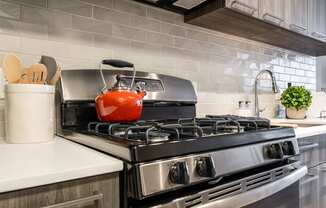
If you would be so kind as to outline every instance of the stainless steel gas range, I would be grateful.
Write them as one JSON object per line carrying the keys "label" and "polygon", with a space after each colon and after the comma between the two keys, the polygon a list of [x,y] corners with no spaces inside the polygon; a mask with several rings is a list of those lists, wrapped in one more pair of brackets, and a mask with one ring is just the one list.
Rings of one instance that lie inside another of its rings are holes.
{"label": "stainless steel gas range", "polygon": [[[146,90],[147,94],[143,102],[144,107],[141,121],[130,123],[102,123],[97,120],[94,99],[101,88],[101,82],[98,70],[63,70],[57,98],[58,106],[58,132],[66,138],[93,148],[123,160],[125,164],[125,169],[121,176],[122,203],[120,207],[140,207],[189,208],[193,207],[206,208],[269,207],[276,207],[289,208],[299,207],[299,179],[306,174],[307,168],[301,165],[295,158],[299,153],[298,143],[292,128],[271,126],[269,120],[261,118],[251,118],[228,115],[208,115],[202,118],[196,118],[196,108],[197,98],[192,83],[188,80],[160,74],[137,72],[136,79],[137,86]],[[120,85],[128,86],[131,80],[131,72],[116,70],[104,70],[104,76],[112,86],[118,74]]]}

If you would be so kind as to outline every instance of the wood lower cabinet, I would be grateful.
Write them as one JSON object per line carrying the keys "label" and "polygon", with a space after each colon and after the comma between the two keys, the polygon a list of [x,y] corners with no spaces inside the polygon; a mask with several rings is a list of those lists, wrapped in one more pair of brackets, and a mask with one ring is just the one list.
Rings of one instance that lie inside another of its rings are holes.
{"label": "wood lower cabinet", "polygon": [[16,191],[0,194],[0,208],[119,208],[119,173],[113,173],[111,174],[103,175],[54,184],[48,185]]}
{"label": "wood lower cabinet", "polygon": [[299,139],[300,153],[301,151],[300,159],[302,163],[308,167],[308,173],[300,182],[300,208],[322,208],[326,207],[326,134],[325,134],[304,138]]}

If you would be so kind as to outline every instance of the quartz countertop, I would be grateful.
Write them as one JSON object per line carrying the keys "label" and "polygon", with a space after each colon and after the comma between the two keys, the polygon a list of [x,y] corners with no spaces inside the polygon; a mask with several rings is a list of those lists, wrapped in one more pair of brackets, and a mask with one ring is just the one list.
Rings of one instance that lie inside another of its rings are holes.
{"label": "quartz countertop", "polygon": [[8,144],[3,141],[5,140],[0,140],[0,193],[44,185],[76,179],[115,172],[121,171],[123,169],[123,165],[122,161],[73,142],[67,140],[60,137],[56,137],[55,140],[47,143],[31,144]]}
{"label": "quartz countertop", "polygon": [[294,128],[295,130],[296,136],[298,139],[312,136],[322,134],[326,134],[326,119],[322,118],[308,118],[306,119],[270,119],[272,125],[289,126]]}

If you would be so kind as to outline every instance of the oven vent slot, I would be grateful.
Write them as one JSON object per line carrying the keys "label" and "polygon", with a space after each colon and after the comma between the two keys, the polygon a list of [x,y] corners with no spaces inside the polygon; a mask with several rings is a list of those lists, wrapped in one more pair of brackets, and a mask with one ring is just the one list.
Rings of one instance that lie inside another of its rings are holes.
{"label": "oven vent slot", "polygon": [[189,208],[194,207],[202,203],[202,196],[200,195],[196,195],[198,196],[195,196],[191,198],[185,200],[185,208]]}
{"label": "oven vent slot", "polygon": [[230,185],[221,187],[212,191],[208,193],[208,198],[209,200],[213,200],[219,198],[226,197],[228,196],[237,194],[242,192],[242,188],[241,183],[238,183]]}

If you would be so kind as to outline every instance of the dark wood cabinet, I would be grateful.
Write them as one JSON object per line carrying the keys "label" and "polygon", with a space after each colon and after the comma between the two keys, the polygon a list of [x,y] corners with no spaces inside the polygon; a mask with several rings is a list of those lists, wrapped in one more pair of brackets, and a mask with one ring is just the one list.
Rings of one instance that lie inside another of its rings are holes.
{"label": "dark wood cabinet", "polygon": [[83,208],[119,208],[119,173],[111,173],[113,174],[108,174],[65,182],[48,185],[5,193],[0,194],[0,208],[76,208],[74,207]]}
{"label": "dark wood cabinet", "polygon": [[[305,2],[304,0],[289,0],[290,4],[283,0],[260,0],[259,13],[259,18],[254,17],[250,11],[250,7],[254,8],[253,5],[242,6],[242,10],[247,9],[245,13],[239,9],[230,8],[229,1],[223,0],[209,0],[200,6],[186,12],[185,15],[185,22],[191,24],[229,34],[234,35],[269,44],[279,47],[295,51],[314,56],[319,56],[326,55],[326,43],[319,39],[312,38],[304,32],[298,32],[305,29],[305,24],[306,18],[300,18],[300,12],[296,13],[298,8],[302,7],[302,12],[306,11]],[[290,17],[284,14],[289,13],[285,10],[287,5],[291,6],[293,11]],[[288,23],[287,21],[291,16],[292,28],[288,28]],[[317,32],[321,36],[322,32]],[[252,9],[253,13],[256,10]]]}

